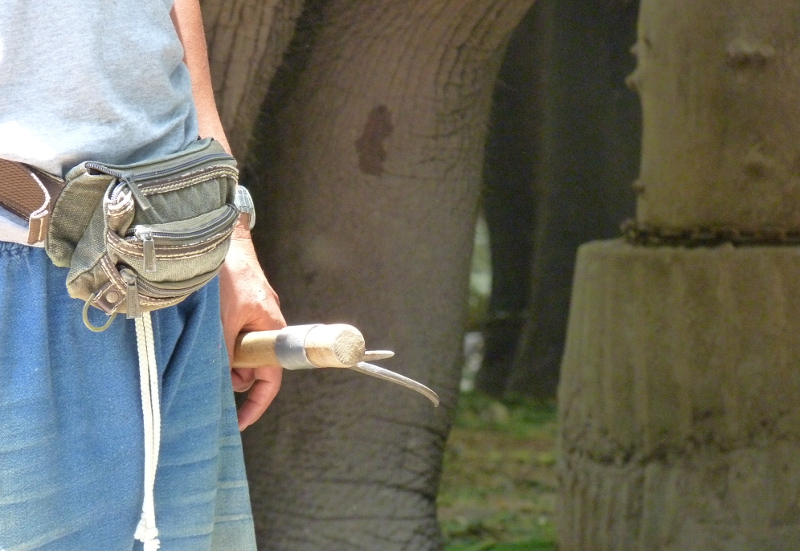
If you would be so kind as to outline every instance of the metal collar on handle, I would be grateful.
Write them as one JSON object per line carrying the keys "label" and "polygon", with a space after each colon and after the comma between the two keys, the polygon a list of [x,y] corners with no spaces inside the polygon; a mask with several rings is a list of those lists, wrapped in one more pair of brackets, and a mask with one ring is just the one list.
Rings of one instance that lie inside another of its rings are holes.
{"label": "metal collar on handle", "polygon": [[311,369],[315,369],[318,367],[310,362],[306,354],[305,347],[306,337],[311,329],[317,326],[317,324],[284,327],[278,335],[275,342],[275,353],[282,367],[292,370]]}

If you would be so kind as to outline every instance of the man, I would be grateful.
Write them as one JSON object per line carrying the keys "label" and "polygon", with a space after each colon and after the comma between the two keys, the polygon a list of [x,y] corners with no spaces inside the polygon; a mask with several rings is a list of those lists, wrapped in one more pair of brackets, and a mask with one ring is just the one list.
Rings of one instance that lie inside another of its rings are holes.
{"label": "man", "polygon": [[[144,490],[142,409],[133,321],[119,318],[103,333],[92,333],[83,326],[80,302],[68,297],[65,286],[66,270],[53,266],[39,243],[28,247],[24,221],[0,208],[0,550],[111,551],[140,548],[134,537],[141,515]],[[198,0],[27,0],[0,0],[0,158],[27,164],[60,176],[85,159],[118,164],[148,160],[179,151],[200,136],[211,136],[228,148],[213,98]],[[280,388],[281,369],[228,370],[234,337],[242,331],[280,328],[284,323],[276,297],[258,265],[247,227],[237,228],[220,277],[178,305],[152,313],[160,387],[162,424],[154,497],[158,531],[144,537],[146,549],[183,550],[252,550],[255,546],[239,432],[259,418]],[[237,418],[231,392],[231,380],[235,390],[249,392]]]}

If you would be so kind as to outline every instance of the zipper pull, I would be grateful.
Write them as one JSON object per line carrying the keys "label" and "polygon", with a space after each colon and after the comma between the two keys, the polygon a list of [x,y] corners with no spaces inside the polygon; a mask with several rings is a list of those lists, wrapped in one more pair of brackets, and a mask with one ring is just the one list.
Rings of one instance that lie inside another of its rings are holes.
{"label": "zipper pull", "polygon": [[141,240],[143,244],[144,264],[144,269],[145,273],[153,273],[157,271],[155,245],[151,228],[144,226],[136,226],[134,230],[134,234],[137,239]]}
{"label": "zipper pull", "polygon": [[125,176],[123,180],[133,195],[135,200],[139,205],[141,209],[146,211],[152,208],[152,206],[150,202],[144,194],[132,176]]}
{"label": "zipper pull", "polygon": [[139,299],[139,295],[137,281],[135,273],[129,269],[125,268],[121,268],[120,274],[126,284],[126,304],[127,318],[132,319],[141,317],[142,313]]}

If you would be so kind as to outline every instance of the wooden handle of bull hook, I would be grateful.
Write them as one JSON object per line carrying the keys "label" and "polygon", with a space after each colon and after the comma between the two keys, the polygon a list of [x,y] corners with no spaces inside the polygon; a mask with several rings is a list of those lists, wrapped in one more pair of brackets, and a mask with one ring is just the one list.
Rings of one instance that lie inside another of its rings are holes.
{"label": "wooden handle of bull hook", "polygon": [[[365,340],[360,331],[351,325],[343,324],[321,324],[310,327],[305,337],[304,348],[307,360],[316,367],[338,367],[345,368],[352,367],[365,358]],[[235,344],[233,367],[255,367],[267,365],[278,366],[282,365],[276,353],[276,344],[281,330],[243,333],[239,335]]]}

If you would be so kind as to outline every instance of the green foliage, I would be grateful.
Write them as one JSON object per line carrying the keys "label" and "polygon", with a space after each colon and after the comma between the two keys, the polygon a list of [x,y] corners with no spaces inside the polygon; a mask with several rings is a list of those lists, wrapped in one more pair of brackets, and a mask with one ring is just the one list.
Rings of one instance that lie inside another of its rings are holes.
{"label": "green foliage", "polygon": [[500,402],[478,392],[467,392],[460,395],[456,419],[454,427],[477,430],[484,429],[523,438],[550,435],[555,437],[557,408],[555,402],[549,400],[545,401],[523,397],[512,398]]}
{"label": "green foliage", "polygon": [[446,551],[511,551],[516,550],[543,551],[556,549],[553,519],[555,488],[555,461],[556,409],[554,403],[520,399],[501,403],[475,392],[468,392],[461,396],[454,428],[445,452],[444,471],[439,496],[439,517],[446,544]]}

